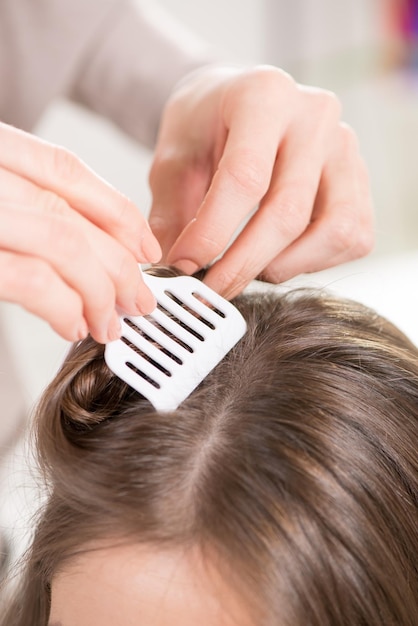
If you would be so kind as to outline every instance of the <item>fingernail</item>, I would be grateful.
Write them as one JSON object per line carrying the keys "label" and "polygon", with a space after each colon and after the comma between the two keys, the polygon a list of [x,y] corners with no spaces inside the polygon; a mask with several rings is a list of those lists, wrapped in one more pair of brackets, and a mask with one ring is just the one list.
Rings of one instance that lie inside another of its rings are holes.
{"label": "fingernail", "polygon": [[78,329],[76,340],[81,340],[87,337],[89,331],[88,330],[88,326],[84,319],[80,324],[79,328]]}
{"label": "fingernail", "polygon": [[162,251],[160,245],[155,237],[150,230],[144,233],[141,239],[141,253],[145,258],[146,261],[152,263],[157,263],[161,259],[162,255]]}
{"label": "fingernail", "polygon": [[121,335],[121,326],[119,317],[116,312],[114,312],[111,319],[108,329],[107,336],[108,334],[108,339],[109,341],[113,341],[119,339]]}
{"label": "fingernail", "polygon": [[190,260],[186,259],[182,259],[172,263],[175,267],[182,271],[186,274],[190,275],[195,273],[199,268],[199,266],[194,262]]}

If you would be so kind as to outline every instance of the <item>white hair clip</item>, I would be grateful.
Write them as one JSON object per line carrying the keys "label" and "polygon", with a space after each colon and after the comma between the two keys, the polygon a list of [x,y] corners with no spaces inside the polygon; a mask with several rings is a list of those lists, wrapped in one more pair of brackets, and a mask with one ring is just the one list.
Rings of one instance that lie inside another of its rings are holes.
{"label": "white hair clip", "polygon": [[144,280],[156,298],[157,306],[151,314],[144,316],[121,316],[122,332],[121,338],[106,345],[105,358],[107,365],[116,375],[149,400],[157,410],[168,411],[176,409],[242,337],[246,331],[246,322],[236,307],[197,279],[189,276],[163,278],[144,274]]}

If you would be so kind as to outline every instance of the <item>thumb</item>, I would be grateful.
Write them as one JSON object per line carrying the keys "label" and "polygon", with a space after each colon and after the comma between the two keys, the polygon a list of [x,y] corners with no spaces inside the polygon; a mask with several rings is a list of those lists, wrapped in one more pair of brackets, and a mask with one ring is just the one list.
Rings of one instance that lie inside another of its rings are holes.
{"label": "thumb", "polygon": [[188,224],[194,219],[210,185],[211,174],[209,166],[197,165],[183,159],[175,158],[155,159],[152,166],[149,179],[152,196],[152,204],[149,219],[150,226],[162,249],[164,261],[175,242]]}

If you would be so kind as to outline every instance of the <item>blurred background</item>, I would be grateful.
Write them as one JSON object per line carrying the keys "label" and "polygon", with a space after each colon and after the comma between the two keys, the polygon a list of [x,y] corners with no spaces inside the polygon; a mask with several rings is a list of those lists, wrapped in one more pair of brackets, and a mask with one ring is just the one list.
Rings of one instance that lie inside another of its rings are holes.
{"label": "blurred background", "polygon": [[[163,7],[220,51],[224,60],[245,63],[272,63],[288,71],[300,82],[327,88],[337,93],[343,104],[343,117],[357,132],[370,173],[376,212],[376,246],[371,262],[388,255],[418,251],[418,122],[417,1],[408,0],[227,0],[159,0]],[[67,102],[59,101],[52,105],[35,130],[39,135],[74,151],[96,171],[132,198],[145,214],[149,211],[150,199],[147,178],[152,154],[137,145],[108,123]],[[20,380],[19,401],[26,411],[59,365],[66,346],[45,324],[12,305],[1,305],[0,310],[10,347],[9,368],[15,367]],[[9,491],[15,496],[26,490],[27,478],[19,473],[19,461],[14,457],[14,472],[8,469]],[[387,299],[387,284],[398,281],[388,273],[393,264],[384,260],[386,270],[379,277]],[[399,311],[402,307],[395,290],[390,296]],[[4,523],[15,528],[16,511]],[[369,293],[370,287],[366,282],[363,291]],[[10,396],[17,397],[12,388]],[[350,295],[359,296],[355,290]]]}

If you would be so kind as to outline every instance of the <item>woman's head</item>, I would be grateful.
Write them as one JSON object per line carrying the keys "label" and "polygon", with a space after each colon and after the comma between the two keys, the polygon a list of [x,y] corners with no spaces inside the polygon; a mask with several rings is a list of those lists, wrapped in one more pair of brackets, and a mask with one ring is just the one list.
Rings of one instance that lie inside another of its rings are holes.
{"label": "woman's head", "polygon": [[[109,623],[154,625],[199,623],[203,626],[214,624],[264,626],[414,625],[418,608],[418,352],[393,326],[360,305],[304,291],[286,294],[248,294],[235,301],[249,324],[246,336],[174,413],[159,413],[111,373],[103,362],[103,348],[88,339],[74,347],[57,377],[45,393],[38,410],[37,440],[41,462],[50,486],[50,497],[37,529],[20,598],[21,618],[7,621],[8,626],[28,624],[29,614],[36,626],[47,623],[52,587],[52,618],[63,626],[105,624],[96,615],[99,606],[108,620],[113,606],[120,616]],[[131,600],[135,622],[122,615]],[[89,616],[80,609],[83,595]]]}

